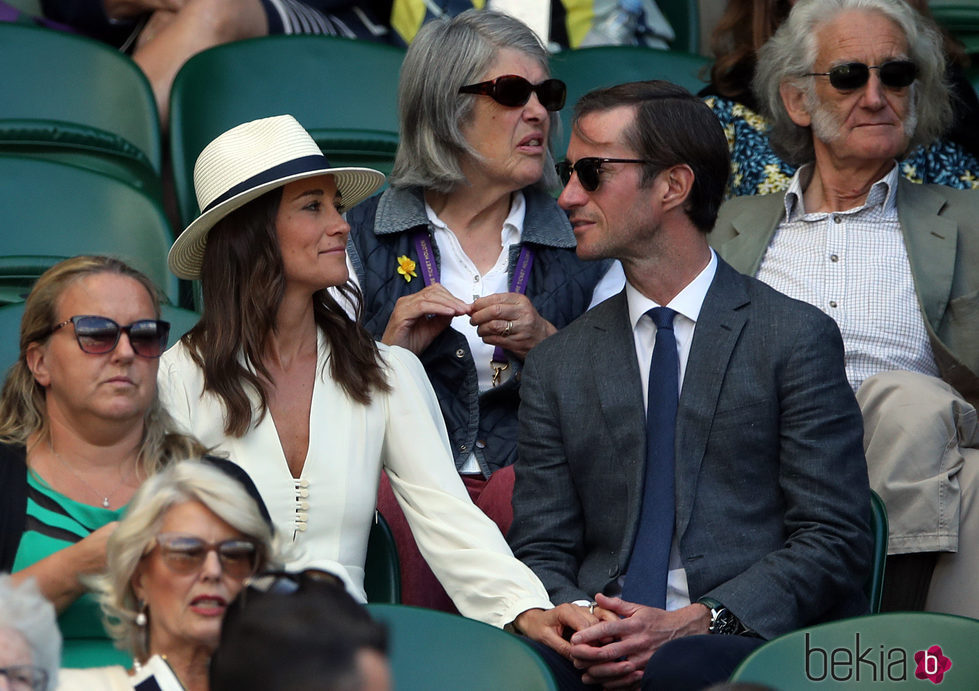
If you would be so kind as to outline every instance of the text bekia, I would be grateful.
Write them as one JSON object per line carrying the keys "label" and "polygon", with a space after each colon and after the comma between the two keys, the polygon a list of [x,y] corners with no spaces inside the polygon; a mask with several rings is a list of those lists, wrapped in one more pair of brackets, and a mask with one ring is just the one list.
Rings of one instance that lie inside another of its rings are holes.
{"label": "text bekia", "polygon": [[[852,647],[836,647],[828,649],[812,644],[810,632],[805,633],[805,674],[809,681],[817,682],[829,679],[839,682],[886,682],[906,681],[909,677],[908,652],[900,647],[888,647],[885,643],[864,646],[859,633],[855,633]],[[951,660],[942,654],[941,646],[932,645],[926,649],[915,652],[913,658],[915,665],[913,676],[919,679],[928,679],[936,684],[941,683],[944,675],[952,666]]]}

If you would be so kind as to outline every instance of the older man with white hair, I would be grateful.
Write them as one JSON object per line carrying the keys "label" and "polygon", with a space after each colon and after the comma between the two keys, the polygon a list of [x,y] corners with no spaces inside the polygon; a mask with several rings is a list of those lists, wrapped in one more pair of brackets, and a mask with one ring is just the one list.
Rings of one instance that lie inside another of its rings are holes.
{"label": "older man with white hair", "polygon": [[801,167],[784,194],[733,199],[722,207],[710,243],[738,270],[758,277],[784,293],[816,305],[836,320],[844,337],[847,373],[865,417],[865,445],[871,484],[887,504],[891,529],[884,609],[925,609],[979,616],[979,499],[979,440],[975,406],[979,400],[979,200],[977,193],[908,182],[899,175],[897,161],[911,148],[938,138],[952,120],[949,94],[943,81],[944,61],[938,30],[905,3],[891,0],[800,0],[774,36],[760,51],[754,89],[772,123],[771,144],[788,161]]}

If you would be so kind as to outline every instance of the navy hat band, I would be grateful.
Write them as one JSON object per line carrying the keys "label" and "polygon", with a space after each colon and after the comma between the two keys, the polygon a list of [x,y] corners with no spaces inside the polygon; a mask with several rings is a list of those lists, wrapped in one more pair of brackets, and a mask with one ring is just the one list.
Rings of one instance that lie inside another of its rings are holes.
{"label": "navy hat band", "polygon": [[209,203],[200,213],[205,213],[222,203],[242,193],[271,182],[307,172],[323,170],[323,174],[329,174],[330,163],[324,155],[311,155],[298,158],[272,167],[235,185]]}

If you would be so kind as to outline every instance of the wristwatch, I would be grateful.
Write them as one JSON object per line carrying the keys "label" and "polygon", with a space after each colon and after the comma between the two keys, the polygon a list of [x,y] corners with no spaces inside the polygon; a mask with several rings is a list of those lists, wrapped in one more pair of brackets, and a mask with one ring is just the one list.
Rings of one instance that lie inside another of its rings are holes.
{"label": "wristwatch", "polygon": [[708,597],[698,599],[699,603],[705,605],[710,611],[711,617],[708,627],[709,634],[730,635],[757,635],[743,624],[737,616],[718,601]]}

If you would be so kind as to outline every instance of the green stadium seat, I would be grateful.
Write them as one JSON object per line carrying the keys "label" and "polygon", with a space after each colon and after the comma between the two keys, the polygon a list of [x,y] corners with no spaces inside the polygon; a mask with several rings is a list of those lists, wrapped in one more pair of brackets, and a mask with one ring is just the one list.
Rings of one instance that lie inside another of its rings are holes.
{"label": "green stadium seat", "polygon": [[[732,675],[730,682],[759,684],[772,689],[905,689],[910,688],[975,689],[979,684],[979,657],[975,652],[979,636],[979,620],[946,614],[919,612],[901,612],[871,615],[836,621],[795,631],[769,641],[753,652]],[[915,675],[920,671],[934,674],[931,679]],[[952,663],[947,670],[944,658]]]}
{"label": "green stadium seat", "polygon": [[389,632],[389,652],[392,675],[398,691],[430,691],[434,689],[464,689],[468,691],[498,691],[502,689],[526,691],[547,691],[557,688],[551,672],[535,650],[521,638],[486,624],[457,615],[434,610],[393,604],[368,604],[367,609],[373,617],[387,625]]}
{"label": "green stadium seat", "polygon": [[967,53],[973,56],[979,54],[979,0],[930,0],[929,8],[936,21],[954,35],[964,46]]}
{"label": "green stadium seat", "polygon": [[[177,304],[178,280],[168,270],[166,256],[174,237],[158,200],[115,178],[81,167],[38,158],[0,154],[0,250],[0,256],[11,258],[38,257],[63,257],[81,254],[109,254],[125,260],[148,275],[172,303]],[[35,267],[39,273],[52,262],[34,259]],[[14,264],[21,260],[7,259]]]}
{"label": "green stadium seat", "polygon": [[400,569],[396,544],[392,531],[379,511],[375,511],[375,522],[370,531],[365,564],[365,586],[368,602],[397,604],[401,602],[400,581]]}
{"label": "green stadium seat", "polygon": [[158,115],[149,83],[138,66],[128,57],[106,45],[81,36],[25,24],[0,22],[0,138],[0,153],[10,152],[48,158],[83,166],[114,176],[160,199],[162,148]]}
{"label": "green stadium seat", "polygon": [[180,216],[185,224],[197,217],[198,209],[193,182],[193,170],[198,154],[215,136],[243,122],[280,114],[292,114],[313,136],[333,165],[367,166],[390,173],[398,140],[397,86],[404,50],[390,46],[336,37],[291,35],[263,37],[221,45],[202,52],[190,59],[177,74],[171,94],[170,131],[174,181]]}
{"label": "green stadium seat", "polygon": [[671,25],[675,34],[675,40],[670,44],[672,50],[695,54],[699,53],[700,35],[700,17],[698,0],[657,0],[657,5]]}
{"label": "green stadium seat", "polygon": [[695,93],[706,85],[706,73],[711,61],[698,55],[674,51],[667,51],[635,46],[598,46],[560,52],[551,58],[551,69],[554,76],[565,81],[568,87],[567,102],[561,112],[562,132],[554,141],[554,153],[557,160],[563,159],[570,136],[570,125],[574,105],[581,96],[594,89],[626,82],[656,79],[665,79],[680,85]]}
{"label": "green stadium seat", "polygon": [[886,509],[883,501],[875,491],[871,490],[871,529],[874,541],[871,571],[865,590],[870,606],[871,613],[876,613],[880,611],[888,546],[888,523]]}

